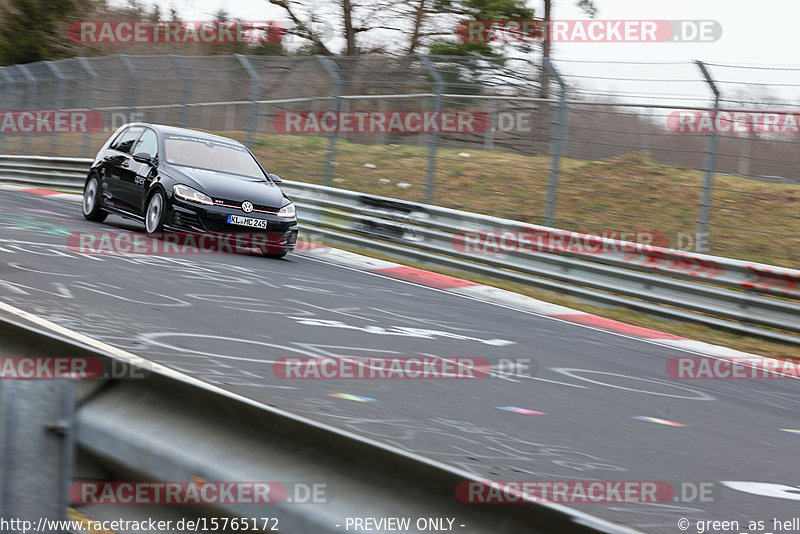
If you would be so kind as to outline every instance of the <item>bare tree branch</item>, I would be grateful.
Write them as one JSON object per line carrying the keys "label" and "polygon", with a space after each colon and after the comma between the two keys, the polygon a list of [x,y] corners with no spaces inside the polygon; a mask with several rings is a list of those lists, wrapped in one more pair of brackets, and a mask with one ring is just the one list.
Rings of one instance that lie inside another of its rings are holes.
{"label": "bare tree branch", "polygon": [[280,7],[285,10],[292,21],[301,32],[305,32],[305,36],[295,31],[289,33],[306,38],[315,44],[323,55],[334,55],[322,41],[320,37],[307,25],[297,16],[289,5],[285,0],[267,0],[272,4]]}

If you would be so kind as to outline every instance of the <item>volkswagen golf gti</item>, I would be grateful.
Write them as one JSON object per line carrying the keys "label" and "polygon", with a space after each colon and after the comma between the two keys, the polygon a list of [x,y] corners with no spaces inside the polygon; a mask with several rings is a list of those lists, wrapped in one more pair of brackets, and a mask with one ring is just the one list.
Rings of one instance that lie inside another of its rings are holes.
{"label": "volkswagen golf gti", "polygon": [[182,232],[247,235],[257,235],[261,251],[267,256],[282,257],[294,249],[298,231],[295,206],[277,185],[281,181],[278,175],[267,173],[252,153],[243,145],[235,140],[188,129],[145,123],[130,123],[119,128],[105,143],[96,156],[88,174],[84,189],[82,209],[85,219],[101,222],[111,213],[143,222],[148,235],[158,234],[166,230]]}

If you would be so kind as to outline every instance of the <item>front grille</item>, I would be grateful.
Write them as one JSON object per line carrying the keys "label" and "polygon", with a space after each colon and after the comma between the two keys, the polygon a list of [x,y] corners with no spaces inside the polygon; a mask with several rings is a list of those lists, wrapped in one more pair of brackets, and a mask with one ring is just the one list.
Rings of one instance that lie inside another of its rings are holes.
{"label": "front grille", "polygon": [[[228,207],[231,207],[236,209],[240,209],[242,201],[238,201],[223,199],[214,199],[216,205],[218,205],[220,202]],[[270,213],[271,214],[276,214],[280,209],[274,207],[265,205],[253,204],[255,210],[258,210]]]}

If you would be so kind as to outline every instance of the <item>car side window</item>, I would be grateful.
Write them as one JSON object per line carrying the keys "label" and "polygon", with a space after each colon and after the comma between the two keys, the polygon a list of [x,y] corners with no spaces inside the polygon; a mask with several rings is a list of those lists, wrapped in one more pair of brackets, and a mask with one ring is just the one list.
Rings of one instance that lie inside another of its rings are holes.
{"label": "car side window", "polygon": [[134,155],[141,152],[146,152],[153,158],[157,157],[158,147],[158,142],[156,134],[154,131],[148,128],[143,133],[136,143],[135,148],[130,152]]}
{"label": "car side window", "polygon": [[131,153],[131,149],[136,141],[143,132],[144,128],[136,126],[138,127],[131,127],[124,131],[112,145],[111,148],[120,151],[120,152]]}

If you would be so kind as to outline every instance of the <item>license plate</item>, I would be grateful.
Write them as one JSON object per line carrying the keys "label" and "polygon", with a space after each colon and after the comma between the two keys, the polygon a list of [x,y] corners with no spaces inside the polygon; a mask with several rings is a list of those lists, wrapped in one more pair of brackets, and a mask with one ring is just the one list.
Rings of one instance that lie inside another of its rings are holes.
{"label": "license plate", "polygon": [[227,222],[233,224],[257,228],[262,229],[266,229],[268,220],[247,217],[236,215],[228,215]]}

